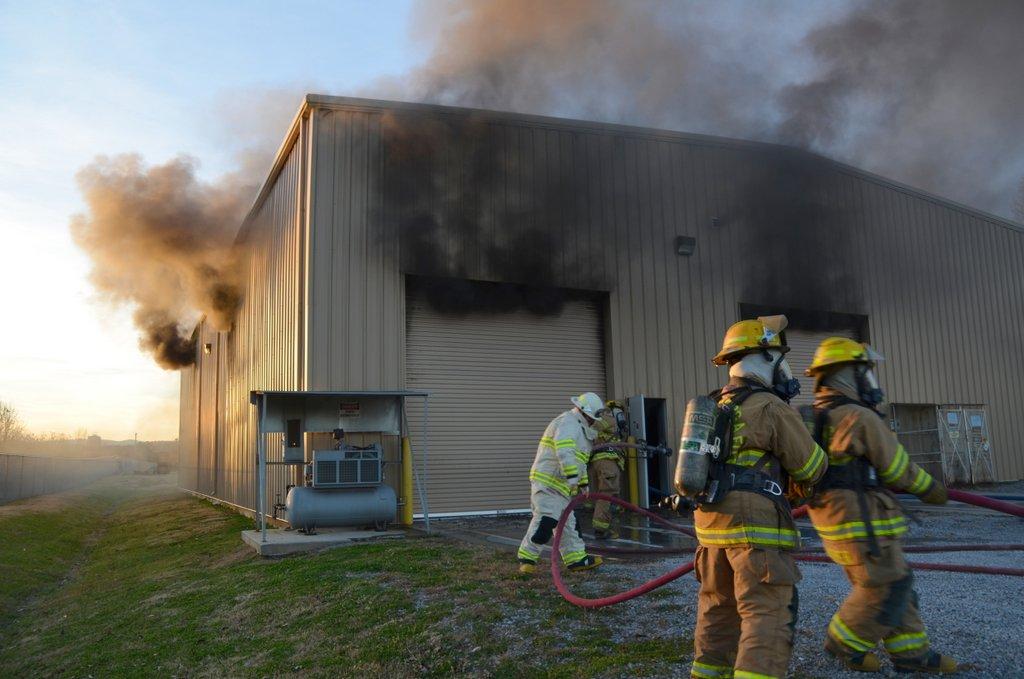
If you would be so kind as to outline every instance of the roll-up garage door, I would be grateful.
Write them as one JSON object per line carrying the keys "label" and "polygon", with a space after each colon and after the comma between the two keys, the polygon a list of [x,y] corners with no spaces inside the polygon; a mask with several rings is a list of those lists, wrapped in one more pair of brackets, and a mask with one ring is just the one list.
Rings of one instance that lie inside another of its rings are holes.
{"label": "roll-up garage door", "polygon": [[807,331],[796,329],[788,329],[785,333],[787,342],[791,348],[787,356],[788,362],[801,384],[800,394],[790,402],[795,407],[813,403],[813,395],[814,379],[804,375],[804,371],[810,366],[815,352],[821,341],[828,337],[835,336],[841,336],[857,339],[856,333],[852,329],[823,331]]}
{"label": "roll-up garage door", "polygon": [[[555,415],[571,407],[568,398],[587,390],[605,396],[606,386],[600,305],[594,301],[568,301],[558,315],[537,315],[524,311],[455,315],[438,312],[412,289],[407,300],[406,371],[408,388],[430,391],[429,413],[430,435],[426,485],[430,514],[484,513],[499,510],[524,510],[529,508],[529,470],[544,428]],[[415,445],[422,418],[419,407],[410,400],[409,417]],[[417,498],[417,514],[422,511]]]}

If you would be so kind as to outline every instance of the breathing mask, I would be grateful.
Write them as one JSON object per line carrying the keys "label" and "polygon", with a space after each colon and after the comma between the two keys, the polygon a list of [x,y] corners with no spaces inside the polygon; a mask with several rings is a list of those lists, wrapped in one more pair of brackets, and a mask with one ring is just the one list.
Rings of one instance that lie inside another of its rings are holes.
{"label": "breathing mask", "polygon": [[[780,353],[774,363],[772,374],[772,389],[774,393],[787,402],[789,401],[800,393],[800,383],[794,376],[784,354]],[[765,351],[767,360],[770,360],[770,356]]]}
{"label": "breathing mask", "polygon": [[623,410],[619,408],[613,408],[612,413],[617,431],[620,438],[625,438],[628,433],[628,424],[626,416]]}
{"label": "breathing mask", "polygon": [[884,400],[884,393],[881,388],[872,366],[868,364],[863,364],[856,367],[856,384],[860,400],[867,405],[873,407],[881,404]]}

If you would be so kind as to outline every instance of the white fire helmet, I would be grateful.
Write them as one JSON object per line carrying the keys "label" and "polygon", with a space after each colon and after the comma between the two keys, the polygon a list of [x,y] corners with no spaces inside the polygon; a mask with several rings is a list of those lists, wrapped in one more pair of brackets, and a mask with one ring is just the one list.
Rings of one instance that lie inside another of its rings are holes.
{"label": "white fire helmet", "polygon": [[572,404],[575,406],[591,420],[598,420],[605,410],[604,402],[602,398],[593,392],[586,392],[571,399]]}

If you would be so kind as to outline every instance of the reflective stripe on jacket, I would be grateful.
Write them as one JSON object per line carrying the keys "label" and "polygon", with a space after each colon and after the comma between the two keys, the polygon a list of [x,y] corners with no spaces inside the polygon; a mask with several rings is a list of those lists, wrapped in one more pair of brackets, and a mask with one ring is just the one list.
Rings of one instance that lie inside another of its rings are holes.
{"label": "reflective stripe on jacket", "polygon": [[[914,463],[896,436],[876,412],[862,405],[847,402],[829,410],[822,435],[827,444],[830,466],[841,467],[852,463],[857,458],[863,458],[874,468],[881,483],[894,490],[908,492],[920,496],[926,494],[936,482],[926,471]],[[828,542],[863,541],[868,539],[867,527],[858,503],[856,490],[834,487],[817,494],[810,503],[809,515],[822,540]],[[879,488],[865,491],[870,524],[877,539],[895,539],[907,532],[907,523],[897,502],[883,490]],[[827,407],[830,401],[845,398],[841,391],[825,387],[816,392],[815,407]]]}
{"label": "reflective stripe on jacket", "polygon": [[[794,478],[807,483],[817,482],[827,468],[827,457],[808,432],[797,412],[772,393],[760,392],[751,395],[736,409],[733,424],[733,442],[727,462],[747,467],[753,466],[766,454],[773,458],[767,463],[776,469],[780,467]],[[762,495],[747,491],[732,491],[714,505],[704,505],[693,514],[698,542],[705,546],[724,547],[753,546],[774,549],[793,549],[799,547],[799,535],[791,516],[777,503]]]}
{"label": "reflective stripe on jacket", "polygon": [[[754,467],[767,452],[763,449],[747,446],[747,437],[744,433],[747,425],[742,415],[743,407],[736,404],[733,423],[732,440],[730,455],[725,461],[729,464],[746,467]],[[823,449],[812,440],[812,447],[803,464],[793,469],[785,467],[790,477],[794,480],[802,483],[824,471],[826,466],[827,456]]]}
{"label": "reflective stripe on jacket", "polygon": [[532,482],[555,490],[563,495],[570,496],[571,486],[577,483],[587,484],[587,465],[590,456],[591,442],[586,435],[589,426],[583,416],[574,410],[569,410],[561,414],[549,423],[539,443],[535,459],[531,468],[529,477]]}
{"label": "reflective stripe on jacket", "polygon": [[621,449],[610,449],[601,450],[601,444],[616,443],[623,443],[622,439],[619,435],[618,428],[611,413],[608,413],[597,421],[594,426],[597,434],[590,460],[591,462],[605,459],[614,461],[622,471],[625,467],[625,451]]}

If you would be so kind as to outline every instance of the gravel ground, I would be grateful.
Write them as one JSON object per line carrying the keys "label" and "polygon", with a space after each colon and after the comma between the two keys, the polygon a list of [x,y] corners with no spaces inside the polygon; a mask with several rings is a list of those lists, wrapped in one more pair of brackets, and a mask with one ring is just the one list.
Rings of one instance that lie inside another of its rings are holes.
{"label": "gravel ground", "polygon": [[[1024,655],[1019,637],[1024,630],[1024,578],[925,571],[915,572],[915,587],[920,597],[922,614],[935,649],[952,656],[966,668],[961,677],[1024,677]],[[800,610],[790,674],[806,677],[860,678],[865,674],[846,671],[822,650],[825,627],[849,590],[843,571],[832,564],[801,563]],[[691,639],[695,622],[697,584],[690,574],[644,597],[588,614],[611,617],[616,643],[659,638]],[[906,507],[923,521],[912,527],[907,544],[966,543],[1024,543],[1024,520],[955,504],[937,508],[909,501]],[[689,560],[678,557],[638,562],[613,559],[587,581],[573,578],[571,586],[580,596],[603,596],[637,585]],[[910,561],[1024,568],[1024,552],[952,552],[907,555]],[[686,663],[634,668],[630,676],[688,676],[689,658]],[[1024,483],[1001,485],[995,492],[1024,494]],[[881,676],[908,676],[896,674],[885,659]],[[808,539],[804,549],[814,549],[819,543]],[[523,617],[523,609],[507,612]],[[517,625],[529,624],[527,620],[518,619]],[[513,526],[512,534],[525,526]]]}
{"label": "gravel ground", "polygon": [[[1016,577],[919,571],[915,572],[915,587],[920,597],[922,613],[935,649],[969,666],[959,677],[1024,677],[1024,658],[1019,637],[1024,629],[1024,579]],[[821,650],[825,626],[848,592],[848,583],[837,565],[801,563],[800,611],[790,672],[815,677],[857,678],[865,674],[843,671],[838,663]],[[629,610],[616,611],[616,618],[622,618],[622,641],[658,629],[656,636],[690,637],[695,623],[697,582],[690,575],[667,586],[673,596],[652,603],[644,598],[628,603]],[[911,542],[1024,543],[1024,520],[978,511],[952,513],[952,509],[927,512],[923,526],[914,526]],[[951,552],[907,555],[911,561],[1024,568],[1024,552]],[[624,581],[643,582],[684,561],[666,560],[641,564],[610,564],[606,571],[622,576]],[[895,674],[886,660],[882,676],[906,676]],[[668,602],[674,604],[669,615],[657,610]]]}

